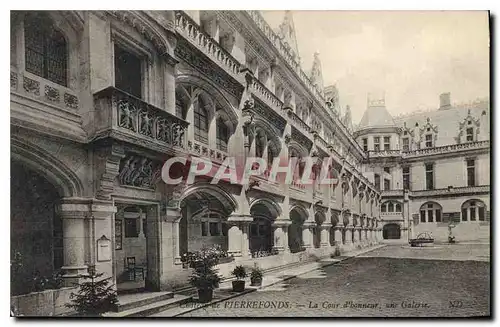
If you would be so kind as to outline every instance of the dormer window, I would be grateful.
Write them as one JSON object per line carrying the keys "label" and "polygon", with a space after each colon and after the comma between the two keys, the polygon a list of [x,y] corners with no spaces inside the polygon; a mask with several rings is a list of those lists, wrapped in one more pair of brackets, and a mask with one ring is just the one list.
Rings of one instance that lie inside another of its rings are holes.
{"label": "dormer window", "polygon": [[410,150],[409,143],[409,139],[410,138],[406,137],[402,139],[403,143],[403,151],[408,151]]}
{"label": "dormer window", "polygon": [[425,137],[425,145],[428,149],[429,148],[433,146],[432,137],[433,137],[432,134],[426,134]]}
{"label": "dormer window", "polygon": [[[466,141],[469,142],[473,142],[474,140],[474,128],[471,127],[466,129]],[[469,123],[470,125],[470,122]]]}

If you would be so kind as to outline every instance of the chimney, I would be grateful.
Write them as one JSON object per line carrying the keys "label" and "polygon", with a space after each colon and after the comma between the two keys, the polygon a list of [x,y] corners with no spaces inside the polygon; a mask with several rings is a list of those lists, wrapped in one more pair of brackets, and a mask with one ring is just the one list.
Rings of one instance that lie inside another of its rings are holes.
{"label": "chimney", "polygon": [[450,92],[448,92],[440,94],[440,105],[439,109],[448,109],[451,107]]}

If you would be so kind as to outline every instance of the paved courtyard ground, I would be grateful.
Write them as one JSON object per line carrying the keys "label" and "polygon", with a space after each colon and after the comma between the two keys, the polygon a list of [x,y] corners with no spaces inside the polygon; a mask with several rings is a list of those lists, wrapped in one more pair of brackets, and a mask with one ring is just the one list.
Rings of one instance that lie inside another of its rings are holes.
{"label": "paved courtyard ground", "polygon": [[273,286],[219,303],[211,307],[202,308],[187,313],[180,317],[423,317],[447,317],[486,316],[490,315],[489,303],[490,299],[490,277],[489,244],[474,244],[446,245],[442,244],[426,248],[412,248],[401,245],[390,245],[315,271],[308,273]]}

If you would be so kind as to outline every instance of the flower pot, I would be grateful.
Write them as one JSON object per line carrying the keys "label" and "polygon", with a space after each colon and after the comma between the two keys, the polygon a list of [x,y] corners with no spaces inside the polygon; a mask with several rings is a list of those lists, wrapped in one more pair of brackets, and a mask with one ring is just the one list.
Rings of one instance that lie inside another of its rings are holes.
{"label": "flower pot", "polygon": [[236,292],[243,292],[245,289],[245,281],[243,280],[235,280],[237,281],[232,281],[233,291]]}
{"label": "flower pot", "polygon": [[213,300],[213,289],[208,288],[210,289],[208,289],[198,289],[198,295],[200,304],[201,303],[207,303]]}
{"label": "flower pot", "polygon": [[251,286],[256,286],[260,287],[262,284],[262,278],[258,278],[260,279],[251,279]]}

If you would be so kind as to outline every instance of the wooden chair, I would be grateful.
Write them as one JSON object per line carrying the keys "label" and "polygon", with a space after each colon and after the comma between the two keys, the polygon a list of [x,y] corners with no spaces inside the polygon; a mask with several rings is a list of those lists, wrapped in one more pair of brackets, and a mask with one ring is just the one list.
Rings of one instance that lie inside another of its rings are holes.
{"label": "wooden chair", "polygon": [[126,269],[128,273],[129,279],[130,280],[132,280],[132,276],[134,281],[137,279],[137,275],[141,275],[140,276],[143,281],[145,278],[144,267],[138,266],[137,267],[135,257],[127,257],[126,260]]}

